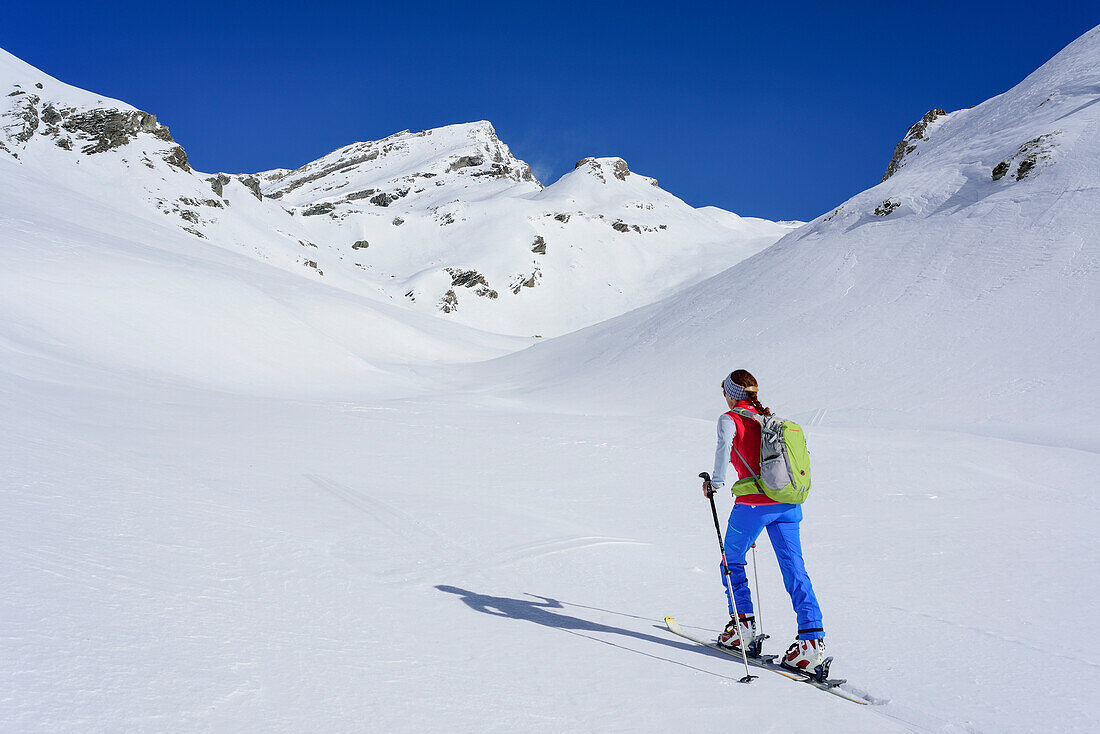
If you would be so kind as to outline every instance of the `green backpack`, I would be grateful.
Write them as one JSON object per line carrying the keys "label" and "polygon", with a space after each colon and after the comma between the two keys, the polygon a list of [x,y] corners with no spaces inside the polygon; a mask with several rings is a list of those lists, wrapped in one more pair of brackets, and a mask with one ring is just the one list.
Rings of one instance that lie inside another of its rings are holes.
{"label": "green backpack", "polygon": [[[733,412],[759,423],[761,430],[760,457],[760,475],[738,481],[732,487],[734,495],[754,494],[760,492],[776,502],[795,504],[803,504],[811,487],[810,460],[803,431],[798,423],[773,416],[759,415],[737,407]],[[748,465],[738,451],[742,464]]]}

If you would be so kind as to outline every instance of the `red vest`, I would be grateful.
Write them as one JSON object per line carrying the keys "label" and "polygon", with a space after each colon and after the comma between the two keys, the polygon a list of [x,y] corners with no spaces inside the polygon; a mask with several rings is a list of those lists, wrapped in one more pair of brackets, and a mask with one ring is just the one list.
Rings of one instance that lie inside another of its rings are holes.
{"label": "red vest", "polygon": [[[732,411],[725,413],[733,420],[736,430],[730,460],[740,479],[759,475],[760,445],[760,426],[753,420],[745,418]],[[762,493],[738,496],[734,503],[755,505],[778,504]],[[757,409],[747,399],[736,402],[735,407],[757,414]],[[744,457],[745,463],[740,458]]]}

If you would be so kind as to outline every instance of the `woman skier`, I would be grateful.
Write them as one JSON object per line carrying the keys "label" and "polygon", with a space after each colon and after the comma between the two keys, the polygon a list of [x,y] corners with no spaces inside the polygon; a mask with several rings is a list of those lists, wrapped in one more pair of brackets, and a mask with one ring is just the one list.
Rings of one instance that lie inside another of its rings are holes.
{"label": "woman skier", "polygon": [[[801,549],[799,529],[802,513],[801,505],[777,503],[760,492],[737,496],[729,520],[724,542],[725,559],[729,566],[729,578],[740,619],[733,615],[718,639],[718,644],[738,651],[744,643],[747,651],[755,636],[755,617],[745,569],[745,555],[765,527],[780,566],[785,586],[791,598],[798,624],[797,638],[781,659],[784,666],[812,674],[823,661],[825,646],[821,612],[804,565]],[[729,411],[718,418],[716,452],[713,472],[709,481],[704,480],[703,491],[707,497],[726,486],[726,475],[731,462],[740,480],[759,475],[761,430],[756,421],[739,416],[733,409],[741,409],[760,415],[771,415],[770,410],[759,403],[757,380],[747,370],[734,370],[721,384]]]}

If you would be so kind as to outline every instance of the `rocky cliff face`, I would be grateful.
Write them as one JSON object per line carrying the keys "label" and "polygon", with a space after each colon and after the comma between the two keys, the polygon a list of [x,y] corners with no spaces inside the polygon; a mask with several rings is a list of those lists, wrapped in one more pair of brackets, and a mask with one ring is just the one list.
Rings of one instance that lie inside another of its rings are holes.
{"label": "rocky cliff face", "polygon": [[916,123],[909,128],[905,137],[896,144],[892,158],[880,182],[886,180],[896,173],[903,164],[906,157],[917,150],[917,142],[925,139],[928,128],[938,118],[946,114],[944,110],[938,108],[929,111]]}
{"label": "rocky cliff face", "polygon": [[44,97],[45,84],[37,81],[29,91],[21,83],[13,83],[6,90],[0,87],[0,93],[6,93],[6,108],[0,114],[0,131],[7,152],[17,159],[21,151],[41,140],[68,151],[76,151],[85,155],[94,155],[125,146],[144,135],[172,145],[157,146],[162,160],[185,171],[190,171],[186,153],[173,139],[168,128],[158,122],[156,116],[138,110],[106,107],[88,109],[57,102]]}

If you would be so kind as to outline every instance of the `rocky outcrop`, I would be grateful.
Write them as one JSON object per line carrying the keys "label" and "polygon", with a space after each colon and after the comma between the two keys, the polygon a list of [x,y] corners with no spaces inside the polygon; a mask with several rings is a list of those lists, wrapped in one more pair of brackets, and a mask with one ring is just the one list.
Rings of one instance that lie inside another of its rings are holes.
{"label": "rocky outcrop", "polygon": [[458,301],[457,296],[453,289],[447,291],[441,299],[439,306],[440,310],[444,313],[450,313],[458,309]]}
{"label": "rocky outcrop", "polygon": [[1015,181],[1022,181],[1037,171],[1037,166],[1042,162],[1052,160],[1055,146],[1053,141],[1058,132],[1052,132],[1038,137],[1023,143],[1012,156],[999,162],[992,170],[992,180],[997,181],[1005,177],[1015,165]]}
{"label": "rocky outcrop", "polygon": [[513,294],[518,295],[522,288],[534,288],[541,279],[542,275],[540,268],[536,267],[533,272],[529,275],[522,274],[515,277],[510,284],[510,288]]}
{"label": "rocky outcrop", "polygon": [[328,202],[323,202],[309,207],[302,211],[302,216],[316,216],[331,213],[335,208],[335,204]]}
{"label": "rocky outcrop", "polygon": [[216,176],[205,179],[211,184],[212,189],[217,196],[222,197],[223,195],[224,186],[230,182],[231,178],[224,174],[219,173]]}
{"label": "rocky outcrop", "polygon": [[901,203],[892,199],[886,199],[875,209],[874,214],[881,217],[889,216]]}
{"label": "rocky outcrop", "polygon": [[546,243],[544,238],[540,235],[536,236],[531,250],[533,253],[542,255],[546,254]]}
{"label": "rocky outcrop", "polygon": [[373,196],[368,200],[374,205],[382,207],[387,207],[393,202],[405,196],[409,193],[410,189],[405,188],[390,192],[382,192]]}
{"label": "rocky outcrop", "polygon": [[31,139],[38,129],[40,124],[40,118],[37,107],[40,98],[35,95],[28,95],[21,91],[17,91],[8,96],[26,95],[21,101],[14,114],[16,121],[22,125],[22,129],[13,135],[15,142],[24,143]]}
{"label": "rocky outcrop", "polygon": [[[285,178],[308,170],[308,174],[296,178],[284,187],[277,191],[268,194],[269,198],[277,199],[294,190],[306,184],[324,177],[335,172],[353,168],[357,165],[377,159],[383,151],[369,147],[375,143],[365,144],[366,152],[358,152],[351,154],[339,156],[336,160],[320,165],[316,162],[274,178],[279,179]],[[309,170],[313,168],[317,170]]]}
{"label": "rocky outcrop", "polygon": [[887,180],[900,169],[906,156],[913,152],[916,148],[915,141],[924,139],[927,128],[938,117],[946,114],[944,110],[938,108],[929,111],[916,123],[909,128],[905,137],[896,144],[892,158],[880,182]]}
{"label": "rocky outcrop", "polygon": [[186,153],[182,147],[177,145],[173,148],[164,156],[164,160],[168,163],[181,169],[186,172],[190,172],[192,170],[189,165]]}
{"label": "rocky outcrop", "polygon": [[260,186],[260,181],[256,176],[242,175],[237,177],[237,180],[250,190],[257,199],[261,201],[263,200],[263,195]]}
{"label": "rocky outcrop", "polygon": [[452,277],[452,288],[462,287],[469,288],[474,288],[476,295],[493,299],[498,298],[498,292],[492,289],[484,276],[475,270],[464,270],[453,268],[445,268],[444,270]]}
{"label": "rocky outcrop", "polygon": [[[13,142],[25,145],[37,135],[49,138],[60,148],[73,151],[74,140],[78,141],[82,154],[95,155],[125,146],[144,133],[167,143],[175,143],[168,128],[158,122],[156,116],[137,110],[122,110],[115,108],[98,108],[79,110],[74,107],[59,106],[50,102],[42,104],[40,97],[18,88],[7,96],[17,98],[14,108],[4,116],[15,123],[5,124],[4,130]],[[166,162],[187,172],[191,171],[185,150],[176,144],[162,155]],[[145,165],[153,166],[152,162],[145,158]]]}
{"label": "rocky outcrop", "polygon": [[[160,125],[154,115],[139,111],[129,111],[125,112],[115,109],[94,109],[85,112],[61,113],[64,117],[61,127],[69,132],[86,138],[89,142],[81,148],[82,152],[89,155],[104,152],[128,143],[141,133],[149,133],[166,142],[175,142],[166,126]],[[186,162],[186,154],[182,158]]]}
{"label": "rocky outcrop", "polygon": [[450,166],[446,169],[448,173],[454,172],[462,168],[480,166],[484,163],[484,159],[480,156],[462,156],[450,164]]}

